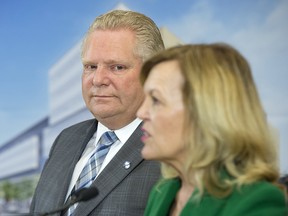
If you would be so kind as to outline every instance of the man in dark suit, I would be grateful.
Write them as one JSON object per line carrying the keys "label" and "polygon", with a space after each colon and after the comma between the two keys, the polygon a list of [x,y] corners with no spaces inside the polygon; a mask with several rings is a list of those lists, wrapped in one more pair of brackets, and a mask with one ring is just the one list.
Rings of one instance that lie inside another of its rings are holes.
{"label": "man in dark suit", "polygon": [[[141,126],[141,121],[136,117],[136,113],[144,98],[142,88],[138,78],[143,62],[150,56],[165,48],[159,30],[151,19],[142,14],[130,11],[115,10],[96,18],[90,27],[83,42],[82,55],[83,68],[82,81],[82,94],[87,107],[95,117],[94,119],[79,123],[63,130],[55,141],[52,147],[35,192],[30,209],[30,213],[46,212],[57,208],[65,203],[75,189],[75,185],[79,176],[97,144],[102,134],[107,131],[114,131],[118,139],[111,147],[98,173],[91,186],[95,186],[99,191],[99,195],[88,201],[79,203],[74,211],[74,216],[97,215],[115,215],[136,216],[143,215],[150,189],[159,178],[160,172],[158,163],[143,160],[140,153],[143,144],[140,139],[142,135]],[[69,216],[69,211],[61,213]]]}

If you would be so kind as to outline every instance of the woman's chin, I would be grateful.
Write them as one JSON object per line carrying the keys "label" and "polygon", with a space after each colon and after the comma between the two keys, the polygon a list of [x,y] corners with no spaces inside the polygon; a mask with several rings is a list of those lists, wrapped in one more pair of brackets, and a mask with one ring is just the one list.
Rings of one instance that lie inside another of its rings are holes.
{"label": "woman's chin", "polygon": [[156,158],[154,156],[156,155],[151,154],[151,152],[146,149],[144,148],[146,147],[144,147],[141,152],[142,157],[147,160],[153,160]]}

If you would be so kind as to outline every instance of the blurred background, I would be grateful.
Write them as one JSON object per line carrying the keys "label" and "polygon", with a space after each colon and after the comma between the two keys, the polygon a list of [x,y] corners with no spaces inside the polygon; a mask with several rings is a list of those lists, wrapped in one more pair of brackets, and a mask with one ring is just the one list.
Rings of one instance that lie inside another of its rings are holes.
{"label": "blurred background", "polygon": [[181,43],[216,42],[224,42],[229,43],[235,47],[247,58],[250,63],[262,102],[278,142],[279,160],[279,167],[282,175],[288,173],[288,99],[288,45],[287,41],[288,35],[288,0],[244,0],[240,1],[222,0],[184,0],[180,1],[170,0],[147,0],[143,1],[127,0],[112,0],[106,1],[88,0],[62,1],[52,0],[47,1],[31,0],[22,1],[0,0],[0,7],[0,168],[0,212],[23,212],[27,211],[34,188],[42,168],[48,156],[49,150],[56,136],[63,128],[93,116],[86,110],[81,95],[81,70],[80,51],[81,41],[91,23],[97,16],[115,8],[126,9],[141,12],[152,18],[160,28],[167,46],[171,46]]}

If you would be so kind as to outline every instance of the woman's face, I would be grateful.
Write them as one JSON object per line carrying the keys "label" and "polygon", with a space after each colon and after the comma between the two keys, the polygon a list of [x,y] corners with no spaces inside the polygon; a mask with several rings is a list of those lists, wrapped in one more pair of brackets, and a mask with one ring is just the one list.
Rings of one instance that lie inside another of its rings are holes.
{"label": "woman's face", "polygon": [[160,160],[160,161],[172,164],[176,161],[183,160],[185,151],[183,139],[184,110],[184,106],[182,98],[182,88],[184,81],[177,60],[170,60],[158,64],[153,67],[144,85],[145,99],[142,105],[136,115],[144,121],[143,128],[144,133],[142,140],[145,145],[141,152],[143,157],[150,160]]}

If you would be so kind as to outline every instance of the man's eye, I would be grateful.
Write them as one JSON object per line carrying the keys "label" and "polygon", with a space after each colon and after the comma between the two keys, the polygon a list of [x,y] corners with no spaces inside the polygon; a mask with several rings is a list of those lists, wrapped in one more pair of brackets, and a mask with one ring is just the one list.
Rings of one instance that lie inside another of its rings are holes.
{"label": "man's eye", "polygon": [[111,70],[114,71],[120,71],[125,69],[127,68],[123,65],[113,65],[112,67],[111,65]]}
{"label": "man's eye", "polygon": [[89,73],[94,72],[97,68],[97,66],[95,65],[84,65],[84,71],[85,73]]}

